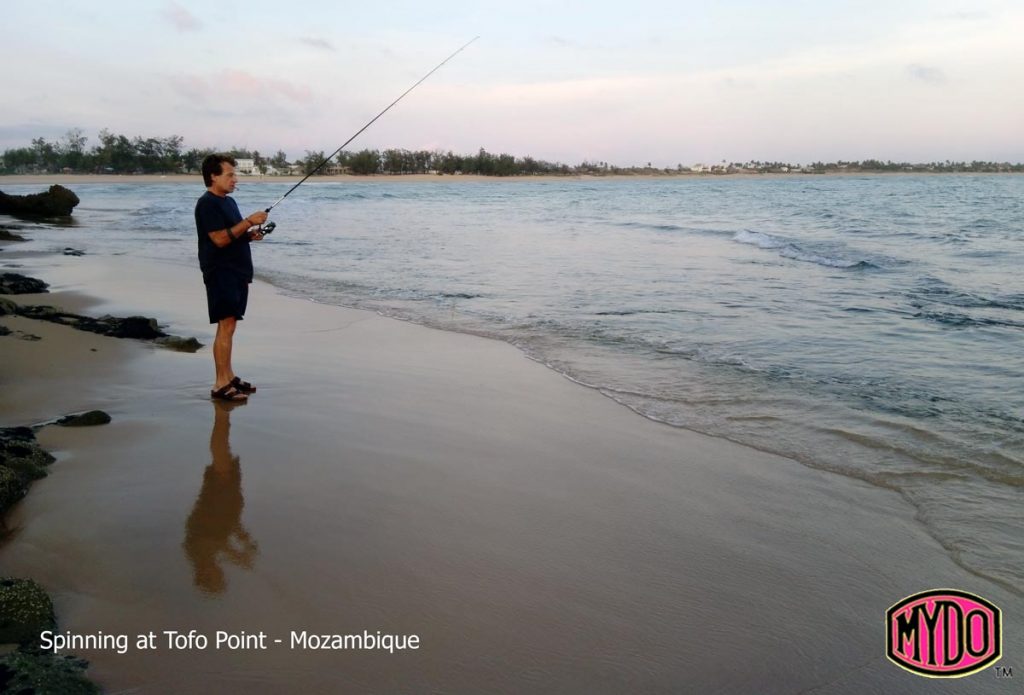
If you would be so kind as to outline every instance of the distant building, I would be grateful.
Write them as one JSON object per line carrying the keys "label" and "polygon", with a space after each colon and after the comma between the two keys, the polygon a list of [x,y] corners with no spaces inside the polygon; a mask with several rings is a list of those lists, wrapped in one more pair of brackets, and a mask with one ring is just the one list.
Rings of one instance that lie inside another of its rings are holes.
{"label": "distant building", "polygon": [[243,175],[252,175],[259,172],[256,169],[254,159],[249,158],[236,159],[236,172]]}

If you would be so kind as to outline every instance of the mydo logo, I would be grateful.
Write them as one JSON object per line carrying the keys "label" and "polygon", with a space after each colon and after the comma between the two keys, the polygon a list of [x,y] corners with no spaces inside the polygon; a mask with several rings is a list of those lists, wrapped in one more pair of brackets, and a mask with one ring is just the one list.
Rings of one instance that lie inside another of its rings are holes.
{"label": "mydo logo", "polygon": [[887,636],[886,645],[887,657],[900,667],[920,675],[939,678],[951,678],[967,676],[995,663],[1001,656],[1001,621],[999,608],[985,599],[963,591],[951,589],[937,589],[919,593],[905,598],[889,608],[886,614]]}

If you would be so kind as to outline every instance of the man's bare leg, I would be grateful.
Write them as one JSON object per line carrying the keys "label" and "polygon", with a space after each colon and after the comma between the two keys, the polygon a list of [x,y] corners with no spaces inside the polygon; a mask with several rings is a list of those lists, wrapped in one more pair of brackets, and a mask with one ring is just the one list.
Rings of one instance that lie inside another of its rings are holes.
{"label": "man's bare leg", "polygon": [[219,320],[218,324],[213,349],[216,373],[214,390],[220,389],[230,383],[235,376],[231,364],[233,337],[238,320],[234,316]]}

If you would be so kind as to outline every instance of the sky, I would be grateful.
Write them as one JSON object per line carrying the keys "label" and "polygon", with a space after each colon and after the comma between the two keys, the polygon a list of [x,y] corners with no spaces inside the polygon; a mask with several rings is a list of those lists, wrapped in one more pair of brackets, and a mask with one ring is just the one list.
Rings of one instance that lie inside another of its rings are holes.
{"label": "sky", "polygon": [[630,165],[670,166],[753,160],[799,163],[875,158],[917,162],[950,160],[1024,161],[1024,2],[995,0],[887,0],[599,2],[429,2],[298,2],[157,0],[124,2],[5,0],[5,54],[9,59],[0,76],[0,149],[29,145],[32,138],[60,139],[71,128],[81,128],[94,146],[100,128],[131,137],[183,136],[185,147],[244,148],[299,157],[309,150],[331,152],[443,58],[475,36],[480,37],[355,140],[349,148],[444,149],[466,154],[480,149],[574,164],[585,160]]}

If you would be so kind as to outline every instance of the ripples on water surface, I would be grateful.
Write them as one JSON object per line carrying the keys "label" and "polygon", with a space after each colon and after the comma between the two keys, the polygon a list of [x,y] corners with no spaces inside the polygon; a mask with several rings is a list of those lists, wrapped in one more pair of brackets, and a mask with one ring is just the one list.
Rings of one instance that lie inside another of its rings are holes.
{"label": "ripples on water surface", "polygon": [[[962,565],[1021,591],[1024,587],[1024,288],[1023,177],[966,175],[652,180],[306,183],[274,211],[279,230],[256,253],[258,274],[288,291],[323,302],[359,306],[445,328],[497,337],[517,345],[530,356],[653,419],[732,439],[897,490],[918,507],[921,519]],[[191,263],[195,253],[192,208],[201,186],[155,185],[81,185],[77,228],[61,236],[95,253],[126,251]],[[264,207],[287,189],[286,184],[243,185],[235,195],[244,213]]]}

